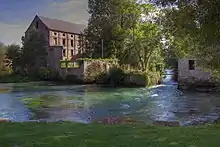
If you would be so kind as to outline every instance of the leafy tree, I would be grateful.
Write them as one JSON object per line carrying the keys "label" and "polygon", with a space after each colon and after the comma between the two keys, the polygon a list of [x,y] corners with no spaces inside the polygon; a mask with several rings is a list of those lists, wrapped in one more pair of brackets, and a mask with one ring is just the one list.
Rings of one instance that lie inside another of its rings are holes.
{"label": "leafy tree", "polygon": [[[103,38],[104,44],[104,57],[114,57],[118,58],[121,64],[129,64],[135,66],[143,71],[146,71],[150,69],[154,66],[155,67],[158,62],[163,62],[162,51],[161,52],[162,46],[161,40],[163,35],[161,31],[160,20],[156,9],[153,5],[149,4],[139,4],[133,0],[112,0],[108,1],[96,0],[89,0],[89,10],[90,16],[89,23],[88,27],[85,32],[88,44],[88,48],[91,52],[91,57],[101,57],[101,53],[102,45],[101,41]],[[145,21],[143,20],[143,16],[145,17]]]}
{"label": "leafy tree", "polygon": [[18,70],[18,68],[20,65],[21,49],[19,45],[11,44],[13,45],[8,45],[6,48],[6,58],[10,60],[11,61],[11,65],[10,65],[12,68],[13,72],[17,72]]}
{"label": "leafy tree", "polygon": [[156,9],[150,4],[143,4],[138,6],[141,14],[144,14],[145,18],[145,20],[140,19],[134,27],[134,28],[130,29],[130,32],[127,38],[125,43],[126,45],[126,49],[124,53],[130,61],[132,63],[136,63],[136,65],[140,67],[142,71],[147,71],[152,68],[156,66],[156,65],[159,61],[159,59],[161,63],[163,59],[162,56],[162,42],[161,42],[163,34],[162,33],[161,28],[157,21],[157,19],[150,17],[153,12],[156,12]]}
{"label": "leafy tree", "polygon": [[4,44],[0,42],[0,70],[2,70],[4,66],[5,53]]}
{"label": "leafy tree", "polygon": [[25,70],[29,73],[27,74],[36,74],[39,68],[44,67],[46,67],[46,65],[47,49],[45,37],[37,31],[36,30],[32,30],[27,37],[22,37],[22,42],[23,46],[21,50],[21,59],[20,63],[24,70]]}
{"label": "leafy tree", "polygon": [[130,28],[132,23],[133,23],[131,18],[133,18],[133,20],[138,19],[133,14],[137,4],[134,0],[119,0],[121,1],[115,0],[106,1],[104,0],[89,0],[89,11],[90,17],[88,27],[85,31],[85,33],[87,40],[88,44],[87,49],[91,52],[91,56],[96,57],[101,57],[102,51],[102,42],[103,40],[104,56],[105,57],[114,57],[120,55],[120,51],[123,47],[124,35],[125,37],[126,32],[126,28]]}
{"label": "leafy tree", "polygon": [[[131,33],[131,34],[127,41],[128,41],[127,46],[127,50],[130,54],[132,53],[131,59],[137,59],[137,62],[140,66],[142,71],[144,71],[148,70],[153,61],[156,61],[158,56],[160,58],[162,46],[162,44],[160,41],[162,36],[160,30],[156,24],[148,23],[140,23],[136,28],[133,35],[133,33]],[[134,34],[134,38],[133,40],[133,36]]]}
{"label": "leafy tree", "polygon": [[176,49],[180,56],[189,57],[196,57],[200,66],[206,68],[211,69],[215,72],[220,72],[220,60],[219,56],[220,54],[219,50],[220,24],[220,16],[219,18],[220,11],[219,7],[220,5],[220,1],[216,0],[189,0],[185,1],[181,0],[156,0],[158,5],[167,6],[171,7],[163,7],[164,12],[165,16],[163,22],[167,32],[173,37],[173,42],[172,40],[173,45]]}

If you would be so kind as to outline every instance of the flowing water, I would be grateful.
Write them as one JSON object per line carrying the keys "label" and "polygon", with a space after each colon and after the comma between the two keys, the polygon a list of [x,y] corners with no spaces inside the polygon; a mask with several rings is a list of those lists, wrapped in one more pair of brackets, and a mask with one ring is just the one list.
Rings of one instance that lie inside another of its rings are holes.
{"label": "flowing water", "polygon": [[[216,119],[220,116],[220,93],[184,92],[177,90],[177,84],[171,80],[173,76],[167,75],[162,85],[155,86],[150,88],[118,88],[102,87],[95,85],[54,85],[50,83],[30,83],[8,84],[0,84],[0,118],[7,118],[12,121],[19,122],[34,120],[51,121],[64,120],[68,120],[76,122],[88,123],[108,117],[113,116],[117,116],[128,117],[136,120],[143,121],[147,123],[151,123],[156,120],[173,121],[179,121],[181,125],[186,125],[196,121],[201,122],[210,122]],[[24,98],[38,98],[43,96],[51,96],[53,100],[47,103],[50,107],[39,108],[40,110],[36,112],[26,106],[23,101]]]}

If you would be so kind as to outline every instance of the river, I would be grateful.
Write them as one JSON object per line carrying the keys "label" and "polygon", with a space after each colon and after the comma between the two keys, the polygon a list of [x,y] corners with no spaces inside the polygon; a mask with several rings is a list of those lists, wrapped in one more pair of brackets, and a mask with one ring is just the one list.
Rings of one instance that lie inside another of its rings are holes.
{"label": "river", "polygon": [[[181,125],[188,125],[193,122],[211,122],[220,116],[220,93],[215,93],[187,92],[183,92],[177,89],[177,84],[170,79],[172,78],[168,75],[164,80],[163,84],[149,88],[113,88],[94,85],[56,85],[51,83],[39,82],[26,83],[8,84],[0,84],[0,118],[7,118],[12,121],[17,122],[23,122],[33,120],[52,121],[63,120],[67,120],[84,123],[88,123],[108,117],[117,116],[128,117],[140,121],[151,123],[156,120],[171,121],[179,121]],[[34,112],[27,108],[22,99],[27,98],[32,98],[44,96],[45,95],[55,96],[59,98],[56,102],[56,107],[41,109],[42,114],[33,115]],[[75,107],[63,107],[63,104],[75,104]],[[69,97],[73,97],[72,101]]]}

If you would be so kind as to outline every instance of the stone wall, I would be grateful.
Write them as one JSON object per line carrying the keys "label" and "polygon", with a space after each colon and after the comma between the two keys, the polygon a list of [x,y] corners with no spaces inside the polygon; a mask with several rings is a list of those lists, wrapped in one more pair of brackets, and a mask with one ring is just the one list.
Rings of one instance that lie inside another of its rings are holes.
{"label": "stone wall", "polygon": [[[192,58],[193,59],[182,59],[178,61],[178,88],[184,90],[195,90],[207,92],[215,90],[216,84],[216,83],[212,81],[212,79],[211,72],[209,72],[205,71],[196,65],[196,60]],[[189,60],[195,60],[195,69],[193,70],[189,70]]]}
{"label": "stone wall", "polygon": [[[182,59],[178,61],[178,80],[179,82],[184,81],[210,81],[211,79],[211,75],[210,73],[203,70],[199,67],[196,64],[196,60],[192,58],[193,59]],[[189,70],[189,60],[195,60],[195,69],[193,70]]]}
{"label": "stone wall", "polygon": [[[68,76],[72,76],[76,78],[81,81],[86,82],[88,79],[88,77],[93,77],[93,75],[96,76],[102,73],[108,73],[110,68],[113,64],[112,64],[108,62],[96,60],[80,60],[75,62],[81,62],[79,67],[73,68],[59,68],[59,72],[62,77],[64,78]],[[101,67],[97,69],[93,68],[95,64],[99,64],[100,66]],[[93,69],[90,68],[92,67]]]}

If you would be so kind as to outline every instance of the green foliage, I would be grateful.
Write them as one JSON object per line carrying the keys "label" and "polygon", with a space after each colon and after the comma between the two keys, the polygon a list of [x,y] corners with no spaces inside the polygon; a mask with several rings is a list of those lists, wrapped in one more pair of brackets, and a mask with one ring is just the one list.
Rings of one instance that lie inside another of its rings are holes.
{"label": "green foliage", "polygon": [[104,61],[115,62],[119,61],[117,59],[113,59],[109,58],[111,59],[105,58],[79,58],[76,60],[90,61]]}
{"label": "green foliage", "polygon": [[[108,1],[100,0],[89,0],[89,9],[88,11],[91,16],[89,20],[88,27],[85,31],[86,39],[88,43],[87,45],[87,49],[91,52],[91,56],[94,57],[101,57],[102,41],[103,40],[104,53],[104,57],[111,57],[119,55],[120,51],[123,47],[123,42],[124,40],[123,35],[124,37],[126,32],[125,30],[133,25],[133,22],[141,16],[137,15],[134,15],[136,10],[136,1],[132,0],[119,0],[121,1],[115,0]],[[122,30],[120,31],[118,33],[118,30]],[[124,29],[119,29],[122,28]]]}
{"label": "green foliage", "polygon": [[149,70],[152,62],[157,62],[163,58],[161,53],[162,45],[161,41],[162,37],[161,27],[158,20],[158,17],[151,18],[151,21],[142,21],[141,15],[148,17],[153,13],[157,13],[156,9],[153,5],[149,4],[137,4],[136,1],[130,0],[124,0],[118,1],[114,0],[106,2],[95,0],[89,0],[89,12],[91,15],[88,28],[86,32],[87,39],[89,43],[88,50],[92,50],[95,57],[100,57],[101,49],[101,39],[105,40],[104,41],[104,51],[105,57],[115,57],[119,59],[120,64],[129,64],[135,66],[139,68],[143,71]]}
{"label": "green foliage", "polygon": [[45,82],[45,80],[56,81],[61,79],[60,75],[59,74],[55,69],[42,67],[39,69],[38,70],[35,77],[36,78],[40,80],[44,80]]}
{"label": "green foliage", "polygon": [[0,47],[0,70],[2,71],[4,67],[4,66],[5,62],[4,64],[5,55],[2,49]]}
{"label": "green foliage", "polygon": [[29,32],[30,35],[23,38],[23,45],[21,58],[22,67],[27,70],[28,73],[26,74],[33,75],[34,75],[38,69],[42,67],[46,67],[46,60],[47,54],[46,41],[45,37],[37,31],[35,30],[31,30],[33,31]]}
{"label": "green foliage", "polygon": [[150,72],[146,73],[145,77],[146,75],[146,84],[149,88],[149,86],[157,85],[161,78],[160,73],[158,72]]}
{"label": "green foliage", "polygon": [[20,67],[21,61],[21,55],[22,55],[20,46],[18,45],[13,44],[6,47],[6,58],[10,60],[11,61],[11,65],[10,65],[14,73],[15,73],[17,72],[19,67]]}
{"label": "green foliage", "polygon": [[[88,44],[87,48],[90,52],[92,57],[101,57],[101,53],[102,47],[101,40],[105,41],[103,45],[104,49],[104,57],[112,58],[113,57],[118,59],[120,65],[124,65],[128,64],[137,68],[135,69],[140,69],[144,72],[152,69],[157,68],[157,63],[164,64],[164,60],[163,47],[161,41],[164,35],[160,21],[160,12],[153,5],[149,4],[138,4],[133,0],[113,0],[111,1],[89,0],[89,12],[91,15],[89,22],[88,28],[85,30],[85,34]],[[151,18],[144,21],[142,19],[143,14],[147,18]],[[152,13],[157,15],[153,16],[151,15]]]}
{"label": "green foliage", "polygon": [[185,1],[163,0],[155,0],[161,4],[161,1],[165,5],[176,5],[173,8],[169,7],[164,8],[163,12],[164,12],[163,22],[164,28],[163,28],[171,42],[171,47],[175,49],[178,56],[183,57],[194,57],[198,60],[198,64],[205,69],[211,69],[215,73],[220,70],[220,64],[219,54],[220,56],[219,47],[219,43],[220,31],[219,33],[220,25],[220,18],[218,17],[220,13],[219,7],[220,5],[220,1],[216,0],[198,1],[191,0]]}
{"label": "green foliage", "polygon": [[9,65],[10,65],[10,61],[6,59],[6,54],[5,56],[6,50],[6,46],[2,43],[0,41],[0,76],[10,74],[11,71]]}
{"label": "green foliage", "polygon": [[10,74],[7,72],[2,72],[4,73],[0,74],[0,83],[14,83],[25,82],[34,81],[34,79],[29,79],[31,78],[26,77],[16,74]]}
{"label": "green foliage", "polygon": [[84,82],[80,80],[77,76],[73,75],[67,75],[65,79],[66,84],[67,83],[69,83],[74,84],[72,83],[76,84],[80,84]]}
{"label": "green foliage", "polygon": [[159,71],[153,71],[155,72],[151,71],[145,72],[141,71],[137,71],[133,70],[135,71],[129,71],[125,72],[126,76],[131,76],[135,77],[135,81],[139,83],[144,83],[143,81],[145,81],[145,83],[144,85],[147,87],[153,86],[158,84],[161,79],[161,72]]}
{"label": "green foliage", "polygon": [[[22,41],[23,45],[22,48],[18,45],[13,44],[5,47],[6,52],[5,54],[6,58],[4,61],[11,69],[12,67],[13,75],[18,74],[24,76],[28,76],[32,78],[37,78],[42,76],[42,67],[46,67],[46,60],[47,54],[46,41],[44,37],[40,33],[35,30],[32,30],[27,37],[22,37]],[[5,70],[10,72],[10,69]]]}
{"label": "green foliage", "polygon": [[151,65],[149,64],[152,64],[159,61],[159,60],[163,59],[161,55],[162,43],[160,42],[162,35],[160,31],[159,27],[157,24],[145,22],[146,23],[141,23],[136,27],[134,31],[131,31],[131,33],[126,43],[127,49],[125,52],[127,54],[132,53],[132,55],[130,59],[132,60],[136,59],[137,66],[139,66],[143,72],[144,71],[149,70],[149,69]]}
{"label": "green foliage", "polygon": [[61,61],[60,63],[60,67],[63,68],[79,68],[80,66],[80,64],[77,60],[76,62],[70,61]]}
{"label": "green foliage", "polygon": [[106,63],[104,63],[100,61],[94,61],[90,63],[86,69],[85,74],[85,81],[88,82],[95,82],[97,78],[98,77],[104,73],[106,72],[106,67],[105,69]]}
{"label": "green foliage", "polygon": [[125,73],[121,68],[117,67],[112,67],[109,72],[109,78],[111,82],[111,84],[115,85],[119,85],[120,84],[124,81],[125,77]]}

